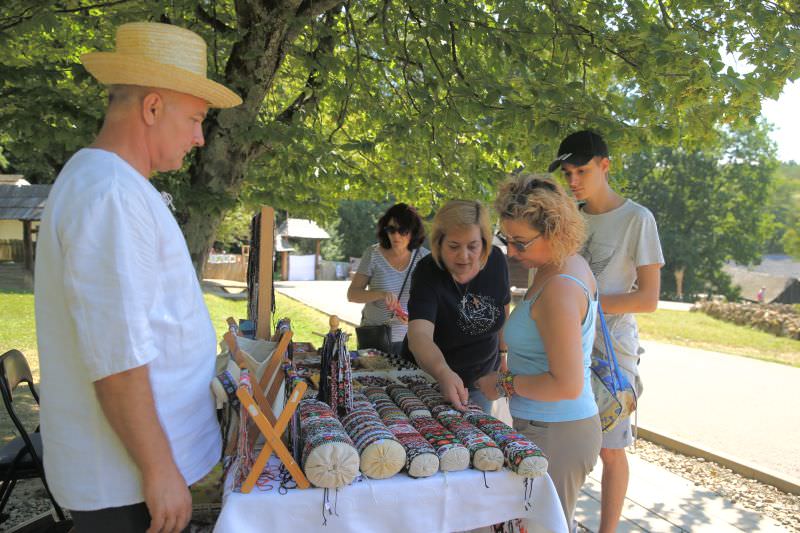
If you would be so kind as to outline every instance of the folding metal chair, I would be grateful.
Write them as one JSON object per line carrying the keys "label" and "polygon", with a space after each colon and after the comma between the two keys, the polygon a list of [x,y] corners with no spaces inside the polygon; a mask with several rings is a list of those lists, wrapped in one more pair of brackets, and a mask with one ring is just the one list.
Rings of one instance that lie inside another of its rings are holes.
{"label": "folding metal chair", "polygon": [[5,408],[19,435],[0,449],[0,524],[7,518],[3,511],[18,480],[37,478],[41,479],[46,492],[60,521],[66,520],[63,511],[52,495],[45,479],[42,457],[42,443],[38,425],[33,433],[28,433],[14,409],[13,400],[17,387],[23,383],[27,384],[34,399],[38,405],[39,397],[35,389],[30,368],[23,354],[17,350],[11,350],[0,356],[0,390]]}

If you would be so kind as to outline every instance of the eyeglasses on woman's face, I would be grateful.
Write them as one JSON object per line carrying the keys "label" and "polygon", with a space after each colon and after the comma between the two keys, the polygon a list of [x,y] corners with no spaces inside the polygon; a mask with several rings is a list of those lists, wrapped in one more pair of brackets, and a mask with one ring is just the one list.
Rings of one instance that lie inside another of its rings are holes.
{"label": "eyeglasses on woman's face", "polygon": [[393,225],[386,225],[384,231],[388,234],[393,234],[398,233],[402,236],[409,235],[409,229],[400,227]]}
{"label": "eyeglasses on woman's face", "polygon": [[537,240],[544,235],[540,233],[527,242],[524,243],[519,241],[514,240],[510,240],[500,232],[496,232],[496,236],[501,243],[505,246],[513,246],[518,253],[523,253]]}

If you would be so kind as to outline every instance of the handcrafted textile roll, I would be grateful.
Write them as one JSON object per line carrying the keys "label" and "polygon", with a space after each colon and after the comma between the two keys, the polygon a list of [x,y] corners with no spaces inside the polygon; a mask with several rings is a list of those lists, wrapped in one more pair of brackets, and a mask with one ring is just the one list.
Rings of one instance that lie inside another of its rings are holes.
{"label": "handcrafted textile roll", "polygon": [[470,453],[473,467],[482,471],[495,471],[503,469],[504,454],[492,438],[457,414],[440,414],[437,419],[448,429],[466,446]]}
{"label": "handcrafted textile roll", "polygon": [[432,417],[432,415],[425,405],[410,389],[403,385],[391,385],[386,387],[386,392],[391,398],[406,414],[409,418],[413,419],[417,417]]}
{"label": "handcrafted textile roll", "polygon": [[376,387],[368,387],[364,392],[377,411],[383,422],[405,449],[407,459],[405,467],[409,475],[416,478],[431,476],[439,470],[439,459],[434,448],[411,424],[409,419],[405,414],[390,398],[383,389]]}
{"label": "handcrafted textile roll", "polygon": [[499,446],[505,457],[508,468],[519,475],[531,478],[539,477],[547,472],[548,462],[542,451],[533,443],[501,421],[483,412],[476,405],[469,405],[469,410],[463,413],[463,417],[492,438]]}
{"label": "handcrafted textile roll", "polygon": [[445,472],[463,470],[469,467],[470,459],[470,452],[454,435],[437,421],[431,417],[424,417],[420,416],[411,419],[411,423],[416,430],[433,446],[440,461],[440,469]]}
{"label": "handcrafted textile roll", "polygon": [[371,387],[375,386],[380,387],[385,387],[395,383],[395,381],[387,377],[382,376],[368,375],[353,375],[353,383],[362,387]]}
{"label": "handcrafted textile roll", "polygon": [[424,376],[420,375],[405,375],[397,377],[397,379],[407,386],[418,384],[428,384],[432,383]]}
{"label": "handcrafted textile roll", "polygon": [[317,487],[326,488],[339,488],[352,482],[359,473],[359,455],[351,440],[329,406],[325,403],[314,399],[303,399],[299,405],[300,427],[303,446],[301,458],[304,472],[309,481]]}
{"label": "handcrafted textile roll", "polygon": [[354,395],[352,410],[342,418],[341,422],[360,454],[360,470],[370,478],[381,479],[390,477],[398,473],[406,463],[406,453],[403,446],[383,423],[373,405],[361,393]]}
{"label": "handcrafted textile roll", "polygon": [[432,412],[439,422],[452,432],[469,450],[473,467],[483,471],[494,471],[502,469],[504,461],[503,453],[494,440],[482,431],[464,419],[458,411],[448,404],[440,393],[427,384],[414,384],[409,387]]}
{"label": "handcrafted textile roll", "polygon": [[402,385],[391,385],[386,388],[386,391],[395,403],[400,406],[410,419],[413,426],[434,448],[440,460],[440,470],[445,471],[455,471],[469,468],[470,454],[466,447],[449,431],[433,418],[430,412],[422,401],[409,389]]}

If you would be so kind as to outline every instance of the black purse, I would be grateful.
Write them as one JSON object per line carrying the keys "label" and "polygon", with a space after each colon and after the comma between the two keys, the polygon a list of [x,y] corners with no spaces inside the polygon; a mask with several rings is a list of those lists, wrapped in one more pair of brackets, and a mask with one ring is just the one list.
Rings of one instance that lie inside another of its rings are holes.
{"label": "black purse", "polygon": [[355,328],[357,340],[357,346],[359,350],[364,349],[374,349],[388,354],[392,352],[392,345],[391,336],[392,332],[391,325],[387,324],[380,324],[382,325],[360,326]]}
{"label": "black purse", "polygon": [[[388,354],[392,353],[392,325],[388,324],[363,326],[359,326],[355,328],[358,349],[374,349]],[[401,297],[406,283],[413,267],[418,252],[418,248],[412,256],[408,269],[399,293],[399,297]]]}

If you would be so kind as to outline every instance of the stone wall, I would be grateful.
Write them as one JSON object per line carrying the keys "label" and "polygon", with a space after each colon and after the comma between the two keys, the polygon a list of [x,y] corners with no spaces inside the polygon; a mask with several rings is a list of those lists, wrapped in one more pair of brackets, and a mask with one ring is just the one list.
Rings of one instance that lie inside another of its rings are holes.
{"label": "stone wall", "polygon": [[740,325],[744,325],[766,331],[775,335],[800,340],[800,314],[796,306],[781,304],[732,303],[721,301],[699,301],[690,310],[703,312],[713,317]]}

